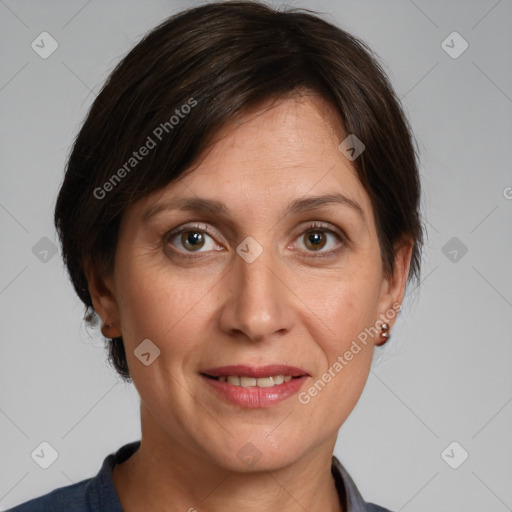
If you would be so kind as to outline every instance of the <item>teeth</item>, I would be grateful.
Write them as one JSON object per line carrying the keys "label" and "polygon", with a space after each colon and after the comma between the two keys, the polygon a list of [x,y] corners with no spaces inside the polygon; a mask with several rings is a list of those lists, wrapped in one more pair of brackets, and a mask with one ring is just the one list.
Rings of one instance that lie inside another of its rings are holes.
{"label": "teeth", "polygon": [[230,384],[235,386],[248,387],[272,387],[283,383],[288,382],[292,379],[292,376],[277,375],[277,376],[266,377],[258,378],[242,376],[222,376],[215,378],[221,382],[226,382]]}
{"label": "teeth", "polygon": [[245,387],[251,387],[256,386],[257,382],[257,379],[252,377],[246,377],[242,376],[241,378],[240,376],[240,386]]}
{"label": "teeth", "polygon": [[265,377],[263,378],[258,378],[257,381],[257,386],[260,387],[273,387],[274,385],[274,381],[272,377]]}

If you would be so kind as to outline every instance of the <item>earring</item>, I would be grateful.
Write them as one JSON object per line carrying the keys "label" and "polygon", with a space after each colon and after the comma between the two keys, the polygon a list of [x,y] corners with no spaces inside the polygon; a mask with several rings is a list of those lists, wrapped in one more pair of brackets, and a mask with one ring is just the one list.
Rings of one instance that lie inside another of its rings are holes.
{"label": "earring", "polygon": [[109,323],[106,322],[102,325],[101,330],[103,335],[108,338],[110,337],[112,337],[107,334],[108,329],[109,330],[117,324],[115,322]]}
{"label": "earring", "polygon": [[383,323],[381,327],[381,338],[384,343],[388,340],[390,335],[389,332],[389,326],[387,323]]}

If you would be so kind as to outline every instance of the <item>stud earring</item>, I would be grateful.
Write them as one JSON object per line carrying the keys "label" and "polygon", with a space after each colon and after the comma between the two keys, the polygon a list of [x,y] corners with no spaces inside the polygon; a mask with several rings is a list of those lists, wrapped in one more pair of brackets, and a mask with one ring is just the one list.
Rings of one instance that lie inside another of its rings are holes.
{"label": "stud earring", "polygon": [[390,335],[389,330],[389,326],[387,323],[383,323],[381,327],[381,338],[384,343],[387,341],[388,341]]}

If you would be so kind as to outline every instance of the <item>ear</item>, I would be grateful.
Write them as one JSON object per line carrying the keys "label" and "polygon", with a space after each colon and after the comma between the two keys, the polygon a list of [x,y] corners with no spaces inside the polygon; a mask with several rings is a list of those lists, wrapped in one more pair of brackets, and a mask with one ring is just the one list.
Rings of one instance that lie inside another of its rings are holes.
{"label": "ear", "polygon": [[100,316],[102,323],[101,331],[106,338],[113,338],[121,336],[120,318],[118,305],[113,291],[112,280],[111,276],[105,277],[89,260],[85,264],[85,274],[87,279],[89,292],[92,300],[95,311]]}
{"label": "ear", "polygon": [[[404,296],[411,260],[414,243],[409,239],[405,239],[395,246],[395,253],[394,266],[392,274],[384,278],[382,285],[378,311],[378,320],[377,324],[380,328],[383,322],[388,324],[391,332],[393,326],[397,318]],[[377,336],[375,343],[377,345],[382,345],[387,340],[382,340]]]}

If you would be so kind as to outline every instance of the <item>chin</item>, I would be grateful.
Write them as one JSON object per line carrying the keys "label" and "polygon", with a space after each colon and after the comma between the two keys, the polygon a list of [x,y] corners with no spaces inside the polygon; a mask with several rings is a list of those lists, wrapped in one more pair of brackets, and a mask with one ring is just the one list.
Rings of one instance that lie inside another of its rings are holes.
{"label": "chin", "polygon": [[217,453],[211,453],[211,446],[209,451],[212,460],[219,466],[233,472],[242,473],[250,473],[266,471],[272,471],[284,468],[292,464],[308,452],[303,440],[277,439],[274,436],[271,441],[263,432],[260,436],[254,435],[254,430],[250,436],[234,436],[229,438],[229,444]]}

